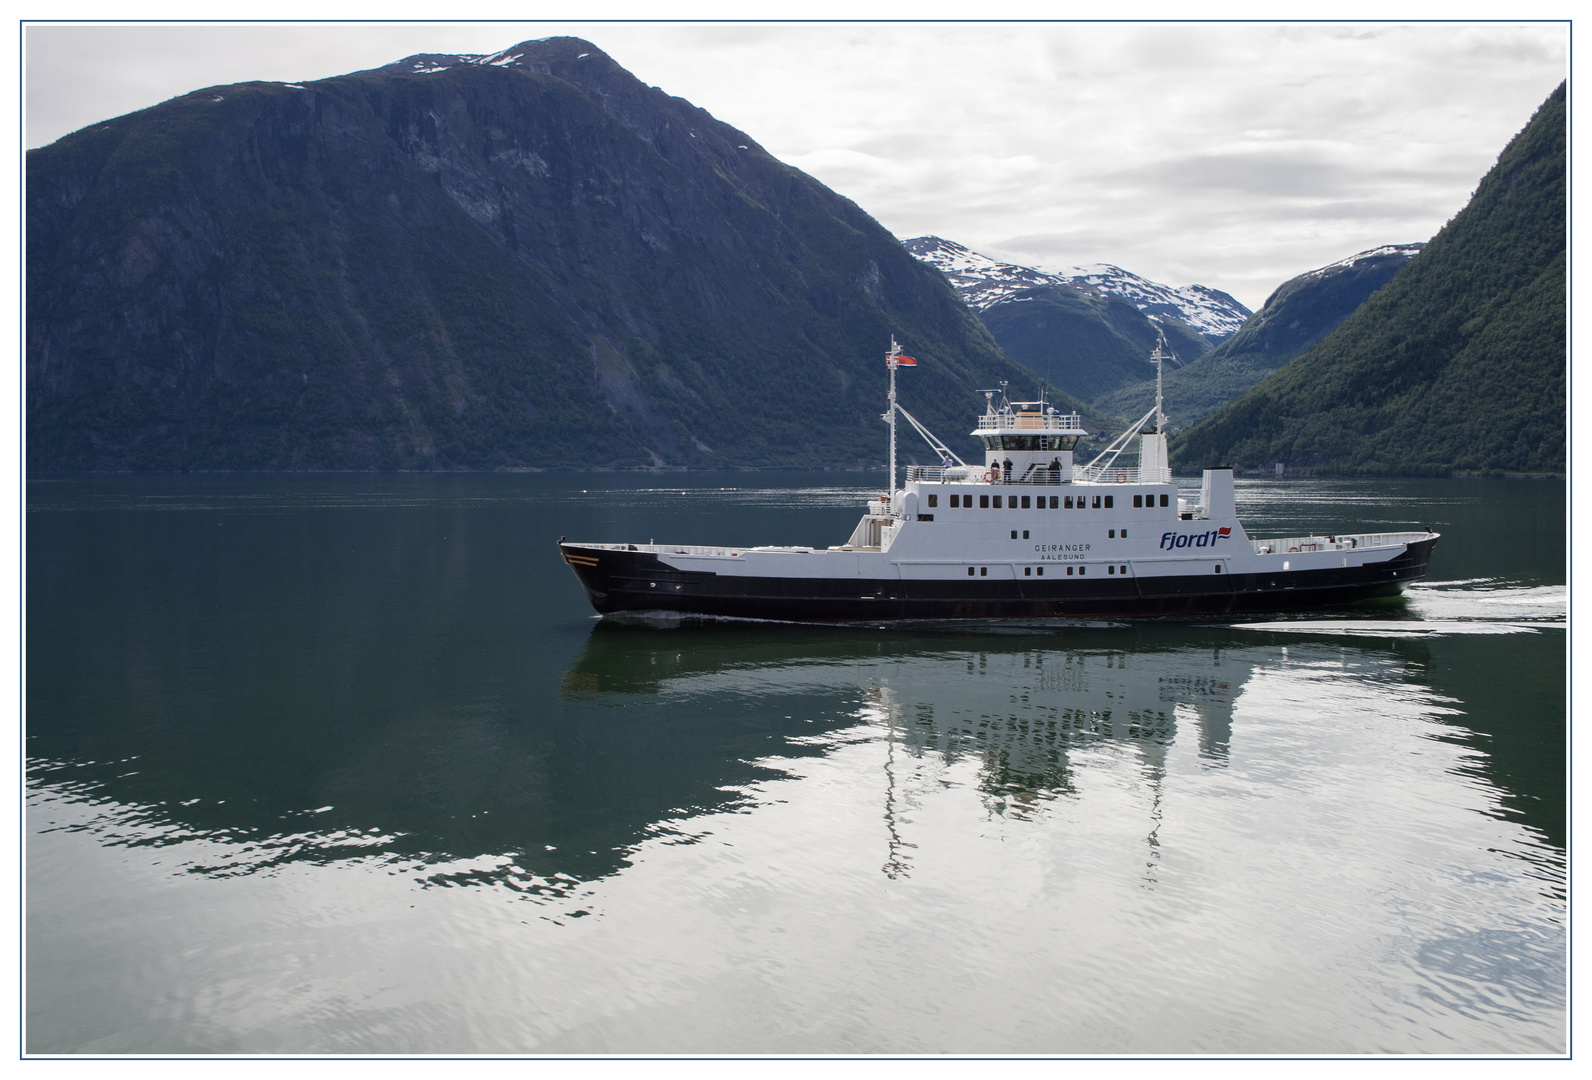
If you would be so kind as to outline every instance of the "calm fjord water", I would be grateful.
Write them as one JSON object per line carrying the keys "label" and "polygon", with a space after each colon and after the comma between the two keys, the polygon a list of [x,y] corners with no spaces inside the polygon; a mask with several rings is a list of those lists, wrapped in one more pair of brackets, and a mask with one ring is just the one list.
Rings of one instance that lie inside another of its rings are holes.
{"label": "calm fjord water", "polygon": [[772,625],[650,626],[597,621],[554,547],[557,539],[837,544],[850,532],[873,479],[840,474],[62,478],[27,485],[25,1048],[34,1053],[900,1052],[1531,1053],[1566,1049],[1565,486],[1550,481],[1239,482],[1239,510],[1256,536],[1431,526],[1443,532],[1427,581],[1400,604],[1288,621],[823,629]]}

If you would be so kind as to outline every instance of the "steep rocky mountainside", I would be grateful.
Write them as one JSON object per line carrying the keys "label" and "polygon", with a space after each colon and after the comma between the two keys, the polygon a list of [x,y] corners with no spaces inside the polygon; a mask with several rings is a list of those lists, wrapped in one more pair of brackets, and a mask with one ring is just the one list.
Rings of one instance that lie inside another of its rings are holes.
{"label": "steep rocky mountainside", "polygon": [[1007,359],[949,286],[861,210],[692,104],[643,85],[589,42],[555,37],[484,57],[426,56],[306,85],[256,83],[210,88],[80,131],[27,155],[27,461],[30,469],[276,469],[852,466],[884,460],[884,352],[893,333],[921,365],[903,377],[903,403],[948,440],[966,430],[977,388],[1034,378]]}
{"label": "steep rocky mountainside", "polygon": [[1254,467],[1280,462],[1324,472],[1372,474],[1562,473],[1566,470],[1567,219],[1566,94],[1562,83],[1502,153],[1466,206],[1392,279],[1322,341],[1173,441],[1174,466],[1184,469],[1221,462]]}
{"label": "steep rocky mountainside", "polygon": [[[1238,332],[1185,367],[1166,373],[1163,382],[1170,427],[1184,428],[1243,392],[1324,337],[1386,283],[1425,246],[1421,243],[1383,246],[1298,276],[1280,286]],[[1094,404],[1103,411],[1136,418],[1146,412],[1154,402],[1155,382],[1151,379],[1097,398]]]}
{"label": "steep rocky mountainside", "polygon": [[1229,295],[1199,285],[1174,289],[1105,264],[1052,271],[1001,262],[939,237],[925,236],[905,241],[909,251],[944,273],[1010,357],[1030,368],[1067,393],[1091,402],[1153,377],[1154,367],[1145,359],[1164,332],[1180,365],[1190,363],[1233,334],[1250,313]]}

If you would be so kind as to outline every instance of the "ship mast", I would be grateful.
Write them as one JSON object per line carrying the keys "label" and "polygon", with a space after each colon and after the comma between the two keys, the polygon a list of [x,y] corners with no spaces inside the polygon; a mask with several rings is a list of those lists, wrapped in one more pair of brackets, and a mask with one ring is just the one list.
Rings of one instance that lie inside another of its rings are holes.
{"label": "ship mast", "polygon": [[887,354],[887,365],[889,369],[888,411],[887,415],[890,428],[888,496],[892,503],[896,486],[896,416],[895,412],[896,400],[896,360],[900,351],[899,346],[892,334],[890,350]]}
{"label": "ship mast", "polygon": [[912,357],[903,355],[899,346],[892,334],[890,349],[885,359],[890,373],[888,397],[889,408],[885,418],[890,426],[889,469],[889,489],[888,500],[893,504],[896,487],[896,414],[897,410],[896,369],[901,366],[916,367],[916,360]]}
{"label": "ship mast", "polygon": [[1164,334],[1160,334],[1154,352],[1151,358],[1157,365],[1155,417],[1155,428],[1158,433],[1164,430],[1165,420],[1163,409],[1162,380],[1162,361],[1168,358],[1162,351],[1162,346],[1165,342]]}

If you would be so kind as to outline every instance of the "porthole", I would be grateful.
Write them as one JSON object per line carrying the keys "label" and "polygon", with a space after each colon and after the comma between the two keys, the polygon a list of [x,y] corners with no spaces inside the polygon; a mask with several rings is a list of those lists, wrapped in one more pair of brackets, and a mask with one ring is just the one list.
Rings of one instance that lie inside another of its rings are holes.
{"label": "porthole", "polygon": [[1024,567],[1024,576],[1031,576],[1031,567]]}

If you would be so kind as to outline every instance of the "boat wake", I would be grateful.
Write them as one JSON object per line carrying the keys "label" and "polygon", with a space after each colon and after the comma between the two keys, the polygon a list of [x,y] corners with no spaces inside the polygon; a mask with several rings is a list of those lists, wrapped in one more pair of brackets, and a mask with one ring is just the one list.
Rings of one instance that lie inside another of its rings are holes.
{"label": "boat wake", "polygon": [[1564,585],[1529,586],[1494,578],[1412,583],[1406,592],[1405,607],[1409,617],[1398,619],[1298,619],[1233,624],[1239,630],[1373,637],[1421,638],[1440,636],[1536,633],[1567,628],[1568,589]]}

